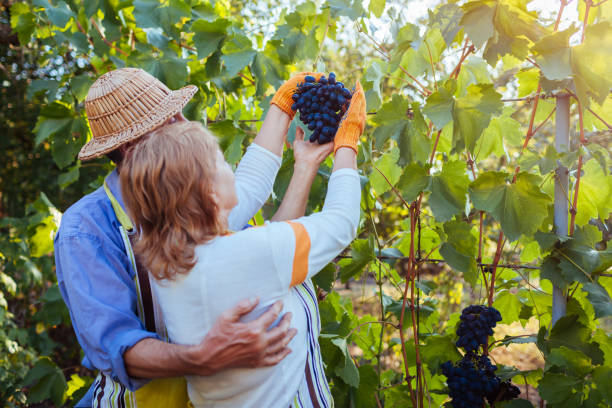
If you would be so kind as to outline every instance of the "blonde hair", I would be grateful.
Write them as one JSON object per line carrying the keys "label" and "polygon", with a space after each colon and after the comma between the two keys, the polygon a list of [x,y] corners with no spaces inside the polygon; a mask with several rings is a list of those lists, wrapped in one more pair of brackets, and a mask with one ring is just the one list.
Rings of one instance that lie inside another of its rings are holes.
{"label": "blonde hair", "polygon": [[177,275],[189,272],[196,263],[194,247],[226,232],[218,216],[218,208],[212,197],[211,189],[216,172],[216,155],[219,148],[216,138],[199,123],[182,121],[164,126],[146,135],[127,151],[121,167],[120,180],[122,195],[128,214],[133,222],[137,236],[133,249],[136,255],[140,256],[142,263],[157,280],[174,279]]}

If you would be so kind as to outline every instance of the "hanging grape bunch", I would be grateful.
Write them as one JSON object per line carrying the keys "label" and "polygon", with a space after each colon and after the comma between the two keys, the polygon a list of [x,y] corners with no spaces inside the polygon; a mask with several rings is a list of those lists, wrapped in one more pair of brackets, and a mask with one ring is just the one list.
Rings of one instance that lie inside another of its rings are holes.
{"label": "hanging grape bunch", "polygon": [[292,109],[300,112],[300,120],[313,132],[310,137],[310,142],[317,142],[321,144],[327,143],[333,140],[339,125],[342,116],[352,96],[350,91],[346,88],[342,82],[336,81],[335,73],[331,72],[328,78],[322,76],[317,83],[315,76],[305,76],[305,82],[298,85],[297,89],[293,96],[294,103]]}
{"label": "hanging grape bunch", "polygon": [[497,309],[480,305],[472,305],[465,308],[462,312],[457,330],[458,340],[455,344],[467,352],[458,363],[454,364],[449,360],[441,365],[442,372],[447,378],[447,383],[450,390],[449,394],[452,399],[451,403],[454,408],[482,407],[485,397],[490,404],[517,398],[521,391],[509,381],[502,381],[495,373],[497,366],[491,364],[488,356],[479,354],[481,345],[485,351],[488,344],[488,337],[493,334],[493,328],[503,318]]}
{"label": "hanging grape bunch", "polygon": [[468,352],[478,350],[479,346],[486,346],[489,336],[493,334],[493,329],[502,318],[498,310],[492,307],[487,307],[480,305],[471,305],[464,309],[460,317],[461,321],[457,330],[457,335],[460,337],[456,343],[457,347],[463,348]]}

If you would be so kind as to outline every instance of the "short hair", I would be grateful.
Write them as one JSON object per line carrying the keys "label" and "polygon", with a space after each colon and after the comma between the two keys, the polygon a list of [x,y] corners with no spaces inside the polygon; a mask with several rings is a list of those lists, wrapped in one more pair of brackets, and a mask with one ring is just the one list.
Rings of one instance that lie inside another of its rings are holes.
{"label": "short hair", "polygon": [[187,274],[195,264],[195,246],[206,242],[213,238],[226,232],[225,228],[219,218],[218,208],[212,196],[212,186],[216,171],[216,157],[219,147],[216,138],[198,122],[180,121],[160,128],[146,135],[127,150],[121,164],[120,181],[122,194],[128,214],[133,222],[137,236],[134,245],[134,252],[141,257],[142,263],[157,280],[172,280],[179,274]]}

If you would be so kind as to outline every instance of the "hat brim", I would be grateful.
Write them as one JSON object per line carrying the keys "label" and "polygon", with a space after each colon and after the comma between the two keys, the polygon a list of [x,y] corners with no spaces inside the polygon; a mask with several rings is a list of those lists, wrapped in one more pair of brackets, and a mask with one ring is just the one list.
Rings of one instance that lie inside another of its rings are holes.
{"label": "hat brim", "polygon": [[177,90],[171,91],[155,110],[148,116],[126,128],[116,133],[108,135],[102,138],[93,138],[81,148],[78,156],[78,160],[85,161],[96,158],[109,152],[128,142],[132,141],[145,134],[154,130],[162,125],[171,117],[180,112],[198,90],[197,86],[189,85]]}

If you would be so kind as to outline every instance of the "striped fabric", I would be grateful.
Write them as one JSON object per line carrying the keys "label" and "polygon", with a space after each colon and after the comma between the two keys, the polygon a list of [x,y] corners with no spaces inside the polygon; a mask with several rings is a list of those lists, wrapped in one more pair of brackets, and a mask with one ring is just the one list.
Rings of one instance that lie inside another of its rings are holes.
{"label": "striped fabric", "polygon": [[307,279],[305,282],[294,287],[305,309],[308,325],[308,343],[309,349],[307,355],[307,360],[305,372],[305,377],[292,404],[293,408],[326,408],[335,406],[325,375],[323,362],[318,341],[318,338],[320,334],[321,326],[318,303],[314,286],[311,280]]}

